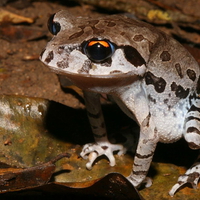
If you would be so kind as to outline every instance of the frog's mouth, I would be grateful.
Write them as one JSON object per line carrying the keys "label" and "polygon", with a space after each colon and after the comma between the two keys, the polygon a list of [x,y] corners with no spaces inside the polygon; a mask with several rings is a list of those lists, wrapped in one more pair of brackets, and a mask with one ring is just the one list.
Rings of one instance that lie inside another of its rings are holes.
{"label": "frog's mouth", "polygon": [[73,84],[80,88],[84,90],[93,90],[96,88],[117,88],[125,86],[127,86],[138,80],[142,78],[141,76],[137,75],[132,72],[118,74],[106,75],[94,75],[84,74],[80,74],[57,70],[56,68],[51,68],[51,70],[57,74],[61,75],[65,77],[70,80]]}

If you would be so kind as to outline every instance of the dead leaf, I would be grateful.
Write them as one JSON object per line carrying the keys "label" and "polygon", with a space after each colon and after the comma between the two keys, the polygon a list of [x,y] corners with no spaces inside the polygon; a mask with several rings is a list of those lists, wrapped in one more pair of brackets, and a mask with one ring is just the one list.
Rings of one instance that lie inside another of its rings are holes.
{"label": "dead leaf", "polygon": [[102,200],[102,199],[107,200],[145,200],[127,179],[121,175],[116,173],[112,173],[98,180],[92,185],[88,187],[84,188],[76,188],[70,187],[64,184],[56,183],[52,183],[29,190],[24,191],[20,191],[20,193],[17,192],[7,193],[3,196],[5,199],[13,197],[25,197],[22,199],[29,199],[30,194],[32,198],[33,196],[37,199],[83,199],[81,198],[86,199],[85,198],[89,199]]}
{"label": "dead leaf", "polygon": [[4,193],[10,191],[22,190],[24,189],[36,187],[43,185],[48,183],[52,175],[55,171],[56,165],[55,167],[55,163],[59,160],[64,157],[70,157],[69,153],[65,153],[59,155],[55,158],[48,162],[37,166],[24,169],[11,168],[5,169],[1,169],[0,172],[0,193]]}
{"label": "dead leaf", "polygon": [[16,26],[9,24],[2,24],[4,25],[0,26],[0,38],[7,40],[11,42],[17,42],[21,41],[21,42],[37,39],[44,36],[46,33],[46,31],[44,31],[40,28],[39,27],[21,26],[20,25]]}
{"label": "dead leaf", "polygon": [[135,187],[123,176],[121,174],[115,173],[111,173],[98,180],[93,181],[89,184],[93,184],[92,185],[85,188],[78,188],[78,183],[73,184],[69,184],[55,183],[63,186],[71,188],[71,191],[77,192],[82,195],[90,195],[91,200],[92,199],[97,198],[103,199],[128,200],[144,200],[144,199],[139,193]]}
{"label": "dead leaf", "polygon": [[34,22],[34,19],[30,18],[29,18],[15,14],[5,10],[1,8],[0,9],[0,21],[1,23],[8,22],[15,24],[24,23],[30,23],[30,24]]}

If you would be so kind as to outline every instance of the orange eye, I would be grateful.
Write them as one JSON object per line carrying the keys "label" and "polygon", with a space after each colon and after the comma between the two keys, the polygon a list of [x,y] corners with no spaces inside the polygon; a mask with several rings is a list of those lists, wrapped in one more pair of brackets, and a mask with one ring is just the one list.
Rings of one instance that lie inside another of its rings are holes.
{"label": "orange eye", "polygon": [[115,50],[115,45],[109,41],[107,40],[103,40],[93,39],[89,41],[85,43],[85,41],[82,45],[83,51],[87,56],[90,59],[94,62],[104,62],[104,61],[112,56]]}
{"label": "orange eye", "polygon": [[88,44],[88,46],[92,46],[98,43],[103,46],[105,47],[109,47],[110,46],[108,42],[104,41],[90,41]]}

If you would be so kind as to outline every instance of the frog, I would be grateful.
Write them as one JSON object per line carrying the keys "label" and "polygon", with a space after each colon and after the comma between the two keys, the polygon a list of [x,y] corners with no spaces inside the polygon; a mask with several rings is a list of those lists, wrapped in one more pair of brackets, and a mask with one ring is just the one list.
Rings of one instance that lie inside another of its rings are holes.
{"label": "frog", "polygon": [[[101,105],[100,98],[101,94],[109,95],[126,115],[138,124],[139,128],[139,137],[137,146],[133,160],[133,167],[127,179],[132,183],[132,185],[138,188],[143,184],[147,187],[152,186],[152,181],[147,175],[158,143],[172,143],[177,141],[182,138],[188,143],[189,147],[196,150],[200,149],[200,68],[197,62],[189,52],[176,40],[162,31],[147,23],[124,15],[106,15],[95,17],[73,16],[68,10],[61,10],[50,17],[48,21],[48,29],[53,34],[53,38],[49,41],[40,56],[40,60],[53,72],[65,77],[72,83],[78,87],[83,91],[87,113],[93,134],[94,138],[94,143],[85,144],[80,155],[87,160],[86,168],[91,170],[98,157],[106,156],[111,166],[114,166],[116,163],[114,154],[122,155],[126,153],[127,147],[120,143],[112,143],[109,141]],[[185,174],[180,176],[177,182],[168,193],[172,196],[187,183],[196,188],[200,177],[200,164],[198,160],[195,164],[187,170]]]}

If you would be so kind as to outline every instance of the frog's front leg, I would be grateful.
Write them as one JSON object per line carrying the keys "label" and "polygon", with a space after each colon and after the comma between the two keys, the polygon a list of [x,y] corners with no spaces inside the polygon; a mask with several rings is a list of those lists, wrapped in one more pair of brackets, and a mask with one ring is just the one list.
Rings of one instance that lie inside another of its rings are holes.
{"label": "frog's front leg", "polygon": [[[136,187],[138,187],[144,182],[146,183],[146,187],[148,187],[152,184],[150,179],[146,177],[148,171],[154,154],[155,149],[159,140],[159,135],[155,125],[154,118],[150,111],[149,105],[148,101],[146,97],[146,93],[141,85],[136,82],[129,89],[123,91],[125,92],[121,95],[121,99],[115,99],[115,101],[127,115],[137,122],[140,127],[140,132],[139,139],[135,155],[134,160],[133,168],[131,174],[127,177],[132,184]],[[133,91],[131,88],[135,88]]]}
{"label": "frog's front leg", "polygon": [[154,154],[155,149],[157,145],[158,140],[157,131],[156,129],[153,130],[149,127],[141,127],[140,136],[137,149],[135,154],[133,168],[131,174],[127,177],[132,184],[136,187],[139,187],[144,182],[146,187],[150,187],[152,184],[152,182],[150,178],[146,177],[147,174]]}
{"label": "frog's front leg", "polygon": [[124,154],[126,150],[122,147],[124,146],[120,144],[112,144],[108,141],[106,129],[103,115],[100,102],[100,95],[97,93],[86,91],[84,91],[84,95],[85,103],[89,120],[92,130],[95,141],[95,143],[91,143],[84,145],[84,146],[80,155],[85,159],[89,159],[89,161],[86,165],[87,169],[91,169],[94,162],[96,158],[101,156],[104,155],[108,158],[109,161],[111,166],[115,166],[115,159],[113,155],[113,152],[118,151],[118,155],[120,155]]}

